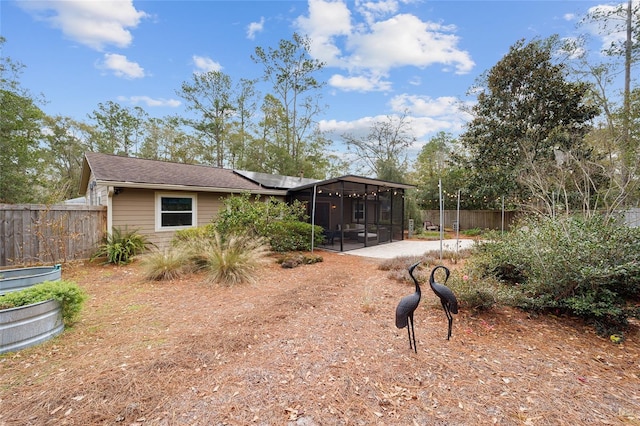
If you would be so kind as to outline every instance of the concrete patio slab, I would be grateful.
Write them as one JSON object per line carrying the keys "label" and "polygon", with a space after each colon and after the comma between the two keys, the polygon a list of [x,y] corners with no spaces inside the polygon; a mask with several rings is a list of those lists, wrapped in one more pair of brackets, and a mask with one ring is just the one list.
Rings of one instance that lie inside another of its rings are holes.
{"label": "concrete patio slab", "polygon": [[[383,259],[389,259],[401,256],[420,256],[427,252],[440,250],[441,246],[440,240],[432,241],[406,240],[384,244],[343,252],[342,254]],[[448,239],[442,241],[442,250],[456,251],[456,242],[459,250],[470,248],[476,241],[469,239]]]}

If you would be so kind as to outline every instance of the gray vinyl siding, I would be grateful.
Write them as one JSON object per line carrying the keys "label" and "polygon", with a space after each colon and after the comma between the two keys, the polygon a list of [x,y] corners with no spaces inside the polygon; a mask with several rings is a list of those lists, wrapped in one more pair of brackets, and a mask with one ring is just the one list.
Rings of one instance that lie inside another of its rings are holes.
{"label": "gray vinyl siding", "polygon": [[155,244],[162,241],[157,239],[155,228],[155,200],[154,191],[141,189],[129,188],[122,188],[120,193],[116,194],[114,193],[112,199],[112,222],[114,228],[118,228],[123,231],[126,230],[131,231],[135,230],[146,236]]}
{"label": "gray vinyl siding", "polygon": [[187,194],[196,196],[197,226],[209,224],[223,206],[223,198],[228,194],[199,192],[159,191],[145,189],[123,188],[119,194],[114,194],[112,201],[112,214],[113,226],[121,229],[136,230],[147,237],[159,250],[169,247],[175,231],[171,230],[164,230],[156,231],[156,193],[178,195]]}
{"label": "gray vinyl siding", "polygon": [[198,226],[202,226],[211,222],[217,215],[220,209],[224,208],[223,199],[228,196],[228,194],[216,193],[198,193],[198,218],[197,216]]}
{"label": "gray vinyl siding", "polygon": [[[89,179],[89,183],[85,192],[86,202],[89,205],[99,205],[106,206],[108,202],[108,185],[97,185],[92,191],[91,186],[91,182],[95,182],[95,176],[92,171]],[[91,196],[93,191],[93,197]]]}

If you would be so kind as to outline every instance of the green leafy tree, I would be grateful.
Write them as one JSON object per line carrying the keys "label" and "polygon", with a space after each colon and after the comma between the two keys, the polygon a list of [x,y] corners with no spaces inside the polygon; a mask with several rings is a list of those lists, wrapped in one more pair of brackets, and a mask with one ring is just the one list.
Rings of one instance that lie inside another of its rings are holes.
{"label": "green leafy tree", "polygon": [[161,118],[151,118],[147,120],[145,126],[144,139],[140,150],[139,157],[143,158],[176,162],[186,164],[192,164],[197,162],[199,149],[199,144],[196,137],[185,130],[185,126],[184,119],[179,116],[168,116]]}
{"label": "green leafy tree", "polygon": [[45,117],[47,133],[44,137],[47,150],[46,162],[47,166],[47,185],[50,201],[55,202],[79,196],[78,195],[80,178],[84,153],[89,149],[86,142],[93,129],[87,124],[63,116]]}
{"label": "green leafy tree", "polygon": [[[11,60],[11,58],[0,55],[0,203],[20,203],[37,202],[42,200],[43,150],[40,145],[42,138],[42,126],[45,115],[37,105],[37,101],[21,86],[18,78],[24,66]],[[5,38],[0,36],[0,48],[5,44]]]}
{"label": "green leafy tree", "polygon": [[98,104],[98,109],[89,114],[89,118],[94,121],[93,125],[95,129],[92,139],[92,147],[94,151],[103,153],[130,156],[137,156],[141,144],[144,137],[145,125],[148,115],[142,108],[138,107],[130,108],[124,107],[117,103],[112,101]]}
{"label": "green leafy tree", "polygon": [[203,163],[221,167],[225,167],[226,146],[229,130],[229,124],[231,117],[236,112],[236,107],[233,102],[232,83],[231,77],[219,71],[210,71],[203,73],[194,73],[192,83],[182,83],[181,89],[176,93],[187,101],[187,109],[196,113],[198,118],[187,121],[197,132],[202,142],[200,157]]}
{"label": "green leafy tree", "polygon": [[277,157],[278,161],[266,163],[263,167],[263,171],[288,175],[296,175],[305,170],[310,170],[308,176],[312,176],[320,170],[326,168],[327,164],[310,164],[304,160],[312,157],[321,158],[329,141],[322,137],[318,137],[317,123],[313,120],[321,111],[318,101],[319,91],[324,84],[316,79],[315,75],[324,68],[324,63],[309,58],[309,39],[294,33],[292,40],[281,40],[277,49],[257,47],[251,59],[264,67],[264,81],[269,82],[273,92],[266,97],[263,109],[269,113],[262,124],[263,149],[262,153],[271,158]]}
{"label": "green leafy tree", "polygon": [[[439,184],[443,185],[443,190],[445,209],[453,209],[457,207],[457,193],[465,184],[465,169],[452,161],[453,153],[459,149],[459,143],[451,134],[444,132],[439,132],[423,146],[414,164],[414,171],[411,175],[411,180],[417,187],[417,205],[423,209],[439,209],[439,201],[440,197]],[[478,208],[474,198],[468,197],[462,197],[461,208]]]}
{"label": "green leafy tree", "polygon": [[241,79],[237,85],[234,94],[235,113],[232,121],[230,125],[228,140],[229,153],[227,162],[231,168],[236,168],[243,167],[251,159],[248,155],[249,146],[255,138],[256,130],[253,120],[258,107],[257,102],[257,94],[254,80]]}
{"label": "green leafy tree", "polygon": [[565,65],[553,63],[555,38],[528,42],[518,41],[501,60],[479,80],[480,91],[477,104],[473,108],[474,118],[461,138],[468,158],[457,158],[460,163],[468,166],[471,172],[468,192],[478,199],[488,199],[487,207],[495,207],[502,196],[506,196],[515,202],[527,205],[533,197],[547,199],[549,193],[546,188],[534,193],[535,188],[525,185],[533,174],[543,174],[539,167],[551,169],[557,152],[571,152],[574,157],[580,158],[585,155],[583,137],[591,129],[591,120],[599,113],[596,107],[584,101],[589,88],[585,82],[568,82]]}

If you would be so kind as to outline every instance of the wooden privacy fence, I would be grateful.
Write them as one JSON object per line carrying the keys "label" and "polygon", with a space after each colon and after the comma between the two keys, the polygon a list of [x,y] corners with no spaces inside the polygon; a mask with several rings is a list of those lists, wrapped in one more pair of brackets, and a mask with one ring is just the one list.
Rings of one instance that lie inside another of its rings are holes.
{"label": "wooden privacy fence", "polygon": [[[489,210],[460,210],[459,221],[459,230],[465,230],[478,228],[483,230],[488,229],[501,230],[504,223],[504,231],[509,230],[513,221],[520,212],[516,211],[504,211],[504,222],[503,221],[503,212],[499,210],[495,211]],[[430,221],[434,224],[440,224],[440,214],[439,210],[422,210],[422,217],[423,221]],[[454,228],[454,224],[457,220],[457,210],[444,210],[444,228]]]}
{"label": "wooden privacy fence", "polygon": [[627,226],[632,227],[640,227],[640,208],[630,208],[624,212],[624,219]]}
{"label": "wooden privacy fence", "polygon": [[0,204],[0,266],[21,265],[48,263],[62,263],[72,260],[89,258],[101,242],[106,229],[106,206],[18,204],[20,205]]}

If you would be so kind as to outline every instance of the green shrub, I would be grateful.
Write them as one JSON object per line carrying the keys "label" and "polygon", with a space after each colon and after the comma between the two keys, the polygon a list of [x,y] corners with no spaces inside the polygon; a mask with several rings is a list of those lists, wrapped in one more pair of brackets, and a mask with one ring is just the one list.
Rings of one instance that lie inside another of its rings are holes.
{"label": "green shrub", "polygon": [[289,252],[283,255],[282,255],[276,259],[276,262],[280,264],[284,268],[293,268],[302,265],[309,265],[321,262],[323,261],[323,257],[319,255],[315,254],[295,253]]}
{"label": "green shrub", "polygon": [[177,230],[174,234],[172,241],[172,246],[179,246],[183,243],[188,243],[195,239],[209,239],[213,238],[215,231],[213,224],[207,224],[202,226],[186,228],[186,229]]}
{"label": "green shrub", "polygon": [[455,294],[461,306],[466,309],[481,310],[485,310],[497,305],[518,305],[521,296],[519,292],[513,287],[504,284],[495,279],[488,278],[475,275],[472,270],[466,268],[459,270],[453,270],[447,285]]}
{"label": "green shrub", "polygon": [[76,283],[62,280],[56,281],[49,281],[41,283],[20,291],[8,293],[0,297],[0,306],[4,309],[29,305],[53,299],[61,302],[63,320],[66,325],[70,325],[75,321],[81,310],[87,295]]}
{"label": "green shrub", "polygon": [[219,213],[212,225],[214,230],[224,239],[229,235],[251,235],[263,238],[271,245],[272,250],[279,252],[306,250],[311,250],[311,244],[312,228],[314,233],[314,244],[318,245],[324,240],[321,226],[312,227],[307,221],[305,205],[296,200],[291,205],[272,197],[262,201],[258,195],[252,200],[250,194],[246,193],[239,196],[227,197],[224,201],[225,207]]}
{"label": "green shrub", "polygon": [[[311,238],[313,225],[304,222],[296,221],[280,221],[268,224],[265,229],[267,233],[263,237],[267,238],[272,250],[277,252],[300,251],[311,251]],[[320,226],[315,226],[314,235],[314,245],[316,246],[322,243],[324,237]]]}
{"label": "green shrub", "polygon": [[432,231],[429,230],[425,231],[421,231],[417,233],[416,233],[415,237],[418,239],[431,240],[439,240],[440,238],[440,232],[438,231]]}
{"label": "green shrub", "polygon": [[131,231],[124,231],[114,227],[111,233],[106,234],[101,245],[91,258],[93,260],[99,257],[106,257],[108,263],[120,265],[129,263],[135,255],[141,253],[153,244],[148,241],[147,237],[137,232],[137,230]]}
{"label": "green shrub", "polygon": [[479,228],[470,228],[472,229],[461,230],[460,233],[461,234],[465,236],[472,237],[478,236],[483,234],[483,230]]}
{"label": "green shrub", "polygon": [[584,318],[594,323],[599,330],[610,330],[624,327],[629,316],[637,313],[628,306],[640,293],[640,265],[638,257],[640,250],[640,229],[627,227],[615,221],[596,216],[588,219],[577,217],[545,218],[526,218],[510,232],[503,235],[494,234],[490,239],[477,245],[475,263],[480,274],[498,279],[517,288],[522,297],[517,299],[517,305],[526,309],[543,311],[564,312]]}

